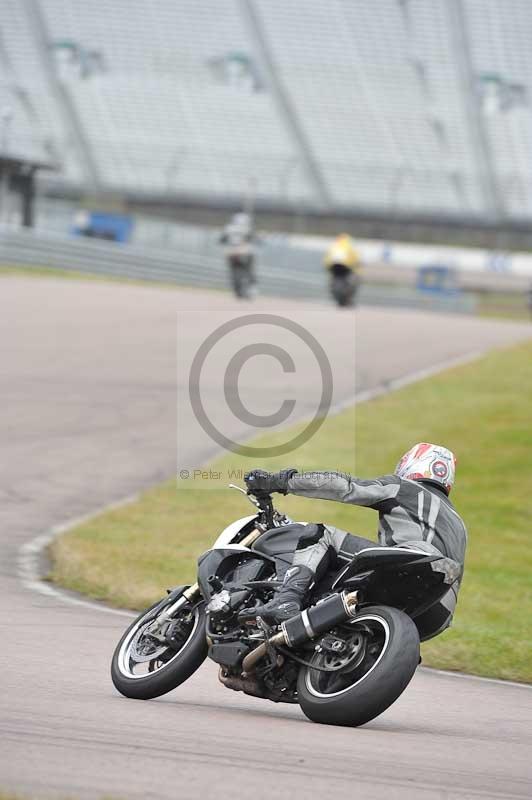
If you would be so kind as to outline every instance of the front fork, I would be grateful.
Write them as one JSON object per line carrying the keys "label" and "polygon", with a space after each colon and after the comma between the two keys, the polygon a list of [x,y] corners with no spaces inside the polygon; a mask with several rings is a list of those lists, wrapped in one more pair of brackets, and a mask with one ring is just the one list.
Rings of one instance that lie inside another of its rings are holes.
{"label": "front fork", "polygon": [[199,585],[195,583],[187,589],[183,591],[182,595],[178,598],[169,606],[164,609],[156,618],[157,629],[160,630],[163,625],[171,620],[177,611],[178,611],[188,603],[192,602],[200,596]]}

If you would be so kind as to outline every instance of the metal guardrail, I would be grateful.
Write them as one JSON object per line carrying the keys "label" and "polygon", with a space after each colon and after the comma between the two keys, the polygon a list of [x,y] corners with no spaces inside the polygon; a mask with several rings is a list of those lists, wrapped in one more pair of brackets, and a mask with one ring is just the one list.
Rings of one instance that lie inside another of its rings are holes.
{"label": "metal guardrail", "polygon": [[[180,251],[62,236],[58,234],[0,228],[0,265],[42,268],[52,268],[88,274],[210,288],[225,288],[229,285],[222,251],[218,257]],[[257,269],[261,292],[268,295],[322,300],[329,295],[324,270],[297,257],[289,267],[290,260],[285,252],[282,258],[274,258],[270,252],[268,260],[259,251]],[[363,284],[360,294],[360,302],[369,305],[381,305],[470,312],[475,311],[469,298],[426,296],[412,288],[403,286],[394,287]]]}
{"label": "metal guardrail", "polygon": [[[0,230],[0,263],[6,265],[17,265],[31,267],[51,267],[62,270],[143,280],[217,288],[226,288],[227,276],[222,251],[219,258],[193,253],[133,245],[128,245],[25,231],[4,230]],[[261,288],[268,294],[287,294],[305,297],[319,297],[323,295],[323,276],[319,274],[306,274],[301,270],[291,270],[271,264],[262,269],[259,262]]]}

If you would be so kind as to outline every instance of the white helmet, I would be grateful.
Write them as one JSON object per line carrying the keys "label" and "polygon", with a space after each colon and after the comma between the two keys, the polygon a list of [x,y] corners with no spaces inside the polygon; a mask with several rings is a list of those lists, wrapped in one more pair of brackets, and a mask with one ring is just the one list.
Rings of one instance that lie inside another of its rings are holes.
{"label": "white helmet", "polygon": [[239,212],[234,214],[231,220],[231,224],[237,227],[242,229],[249,230],[252,228],[252,218],[248,213],[244,212]]}
{"label": "white helmet", "polygon": [[449,494],[454,483],[456,459],[453,453],[445,447],[428,443],[418,443],[411,448],[400,460],[395,470],[395,474],[401,478],[413,480],[426,480],[439,485]]}

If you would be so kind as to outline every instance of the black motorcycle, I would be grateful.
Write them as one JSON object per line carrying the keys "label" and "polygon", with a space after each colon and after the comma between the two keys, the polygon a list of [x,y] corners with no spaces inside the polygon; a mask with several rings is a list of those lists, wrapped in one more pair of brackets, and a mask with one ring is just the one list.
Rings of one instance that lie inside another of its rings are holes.
{"label": "black motorcycle", "polygon": [[348,307],[354,305],[359,286],[359,278],[350,268],[342,264],[335,263],[329,267],[330,281],[330,289],[332,297],[340,307]]}
{"label": "black motorcycle", "polygon": [[232,288],[236,296],[241,299],[251,299],[255,290],[256,282],[254,270],[254,258],[252,253],[244,253],[242,254],[232,254],[228,256],[228,262],[230,271]]}
{"label": "black motorcycle", "polygon": [[384,711],[398,698],[412,678],[420,660],[419,642],[436,633],[430,611],[448,589],[441,573],[433,571],[430,563],[438,558],[421,551],[399,547],[369,547],[360,551],[350,562],[338,562],[314,585],[307,609],[273,629],[260,617],[251,618],[241,610],[269,601],[290,565],[301,531],[301,523],[295,523],[273,508],[271,498],[250,498],[258,511],[229,525],[198,561],[198,582],[192,586],[180,586],[168,592],[168,596],[142,613],[130,626],[118,644],[112,659],[112,679],[116,688],[127,697],[145,700],[163,695],[186,681],[208,656],[219,665],[219,679],[225,687],[271,701],[298,704],[309,719],[322,723],[353,726],[364,724]]}

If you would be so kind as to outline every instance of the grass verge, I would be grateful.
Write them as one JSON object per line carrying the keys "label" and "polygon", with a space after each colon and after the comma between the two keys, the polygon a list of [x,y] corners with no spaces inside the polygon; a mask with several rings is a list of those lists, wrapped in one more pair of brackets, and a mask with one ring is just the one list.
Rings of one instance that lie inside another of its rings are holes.
{"label": "grass verge", "polygon": [[[0,265],[0,277],[21,277],[40,278],[45,277],[58,278],[76,281],[83,281],[125,284],[136,286],[170,289],[182,291],[183,290],[197,291],[198,287],[181,283],[161,280],[153,278],[137,278],[103,273],[87,272],[43,266],[4,265]],[[215,292],[228,291],[224,288],[211,287],[207,289],[202,287],[202,291]]]}
{"label": "grass verge", "polygon": [[493,292],[485,292],[476,292],[477,302],[477,315],[485,317],[491,317],[514,320],[532,320],[532,310],[529,306],[528,296],[526,292],[505,292],[501,291]]}
{"label": "grass verge", "polygon": [[[357,473],[366,476],[388,473],[401,453],[418,440],[442,442],[458,453],[458,482],[453,497],[469,528],[469,544],[464,581],[453,629],[423,646],[424,663],[437,667],[502,678],[532,682],[532,650],[530,630],[532,621],[532,549],[530,545],[532,518],[532,342],[493,353],[472,364],[460,367],[327,419],[317,434],[287,460],[268,461],[267,468],[291,465],[306,469],[353,469],[353,444],[356,440]],[[96,517],[55,541],[50,551],[53,558],[52,581],[120,606],[142,609],[159,597],[167,586],[194,580],[195,561],[226,523],[249,512],[247,503],[239,494],[222,489],[180,488],[172,481],[144,493],[139,501]],[[323,501],[281,496],[277,505],[295,519],[322,520],[363,535],[375,537],[376,515],[372,510]],[[229,483],[229,472],[259,465],[232,453],[209,465],[222,475],[217,485]],[[258,442],[269,445],[277,437],[268,435]]]}
{"label": "grass verge", "polygon": [[65,269],[43,266],[5,265],[0,265],[0,277],[20,276],[25,277],[50,277],[74,280],[103,281],[108,282],[133,283],[143,283],[143,281],[132,279],[126,277],[116,276],[85,272],[76,270]]}

